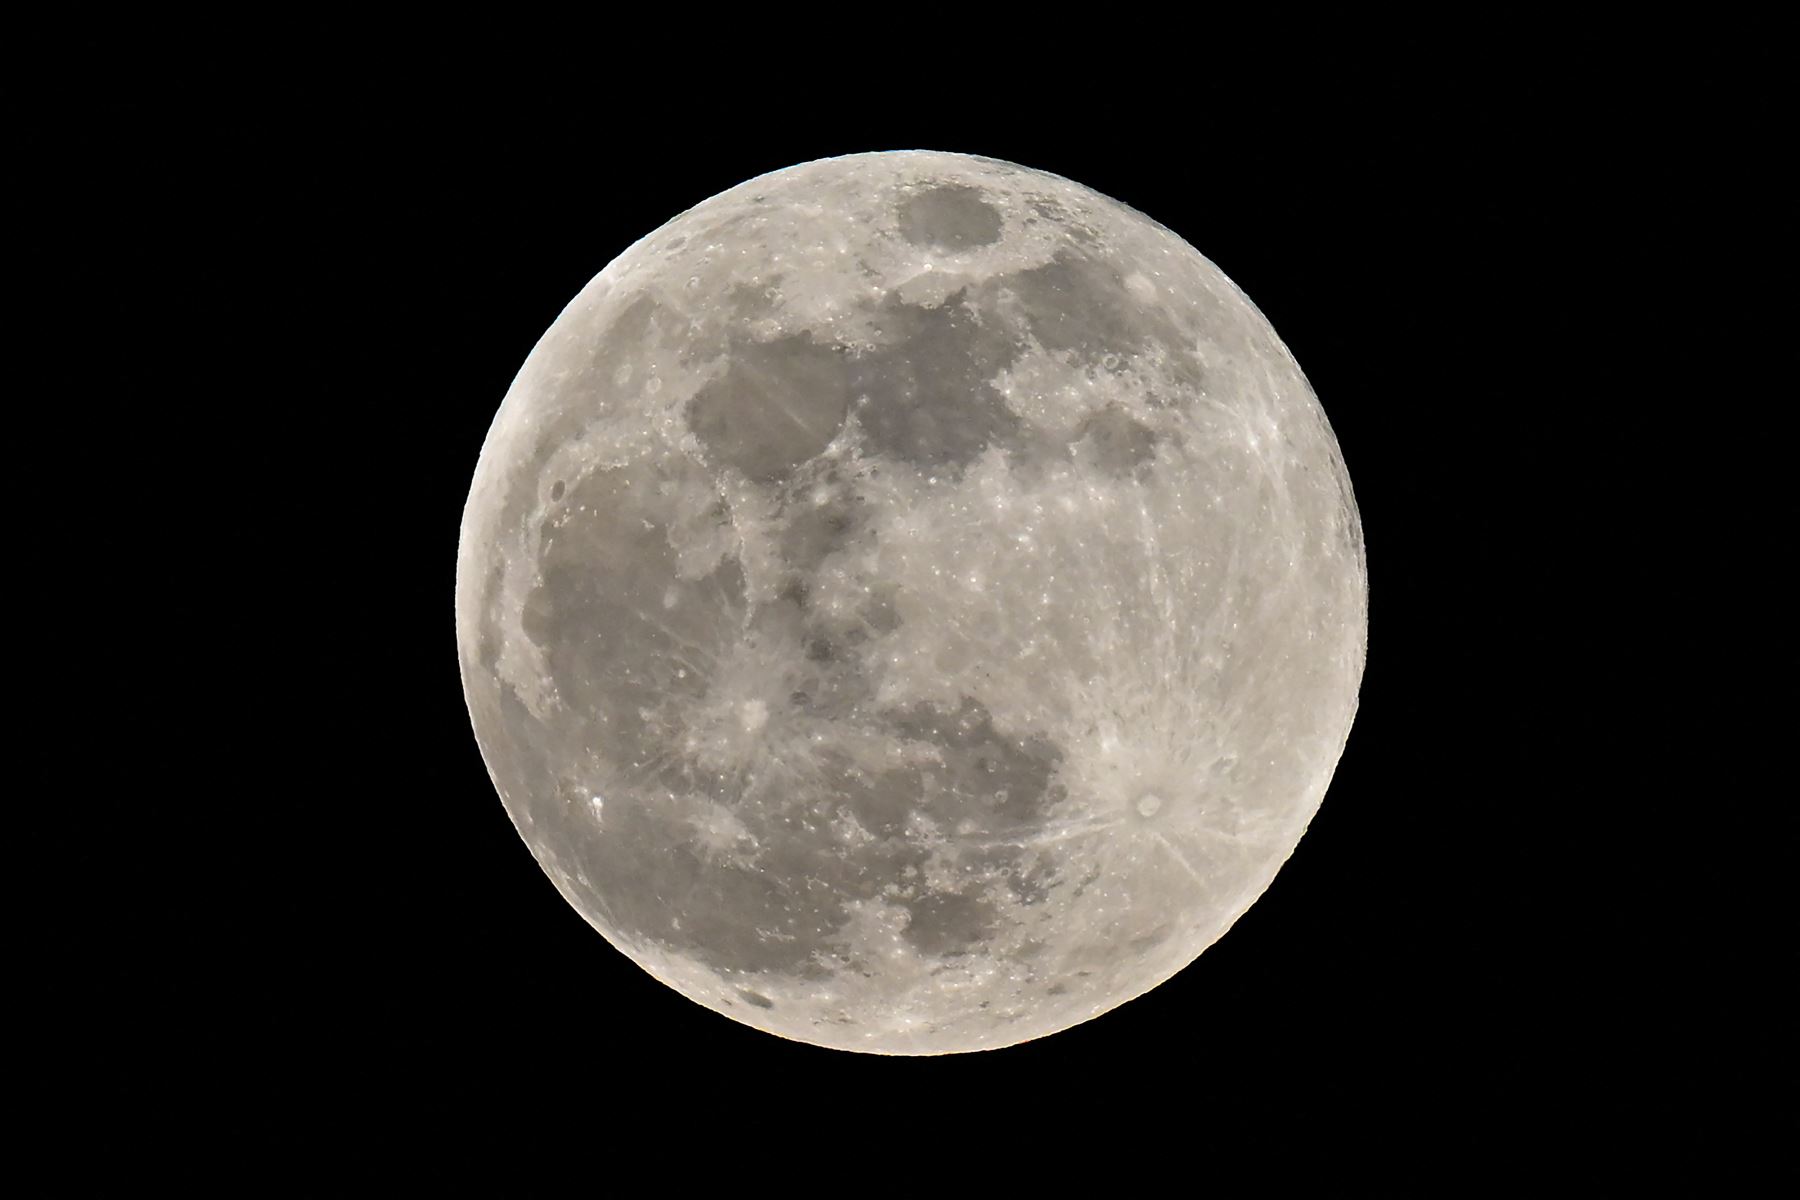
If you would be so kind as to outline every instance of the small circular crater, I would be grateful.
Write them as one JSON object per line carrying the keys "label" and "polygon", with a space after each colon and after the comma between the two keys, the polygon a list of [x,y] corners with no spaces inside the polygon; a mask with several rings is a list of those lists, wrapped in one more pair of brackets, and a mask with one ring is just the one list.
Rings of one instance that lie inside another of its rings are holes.
{"label": "small circular crater", "polygon": [[1148,818],[1155,816],[1163,807],[1164,801],[1160,796],[1154,793],[1146,792],[1136,800],[1134,807],[1141,817]]}
{"label": "small circular crater", "polygon": [[565,483],[560,480],[554,482],[550,490],[550,496],[553,501],[559,501],[565,493]]}

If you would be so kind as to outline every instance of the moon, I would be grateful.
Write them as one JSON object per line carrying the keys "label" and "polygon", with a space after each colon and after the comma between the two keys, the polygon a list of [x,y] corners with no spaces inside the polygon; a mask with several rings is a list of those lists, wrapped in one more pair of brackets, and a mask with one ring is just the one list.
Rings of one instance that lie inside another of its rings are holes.
{"label": "moon", "polygon": [[993,159],[923,151],[860,154],[807,163],[750,180],[688,210],[624,251],[576,296],[532,350],[491,424],[465,508],[456,571],[456,631],[465,696],[486,766],[519,833],[562,896],[618,950],[689,1000],[779,1037],[852,1051],[915,1055],[995,1049],[1067,1029],[1147,992],[1197,958],[1263,893],[1318,809],[1352,727],[1367,644],[1367,583],[1361,524],[1339,447],[1311,387],[1267,320],[1222,272],[1164,226],[1071,180]]}

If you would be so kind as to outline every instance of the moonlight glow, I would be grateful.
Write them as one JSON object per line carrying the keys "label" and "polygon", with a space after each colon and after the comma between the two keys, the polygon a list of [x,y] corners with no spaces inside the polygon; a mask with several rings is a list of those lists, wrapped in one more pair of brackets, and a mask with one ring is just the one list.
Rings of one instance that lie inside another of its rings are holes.
{"label": "moonlight glow", "polygon": [[1150,989],[1195,959],[1263,892],[1318,808],[1350,729],[1365,654],[1366,586],[1360,525],[1339,450],[1311,389],[1266,320],[1217,268],[1153,220],[1067,180],[989,159],[894,152],[818,161],[746,182],[686,212],[624,252],[574,299],[525,362],[486,439],[463,522],[456,621],[465,691],[485,761],[519,831],[562,895],[618,949],[687,997],[763,1031],[844,1049],[921,1055],[998,1047],[1071,1027]]}

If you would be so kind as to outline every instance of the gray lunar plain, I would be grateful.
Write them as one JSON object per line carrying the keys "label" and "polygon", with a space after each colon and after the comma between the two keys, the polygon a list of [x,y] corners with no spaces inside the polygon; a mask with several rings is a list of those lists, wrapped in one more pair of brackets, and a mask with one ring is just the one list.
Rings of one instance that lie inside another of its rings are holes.
{"label": "gray lunar plain", "polygon": [[482,755],[519,832],[563,896],[621,952],[689,999],[774,1035],[855,1051],[923,1055],[999,1047],[1065,1029],[1140,995],[1191,963],[1264,891],[1318,808],[1351,729],[1365,656],[1367,590],[1361,527],[1340,451],[1312,390],[1265,318],[1219,270],[1162,225],[1071,181],[987,158],[903,151],[816,161],[752,180],[694,207],[625,251],[579,294],[538,343],[503,402],[481,454],[462,526],[455,607],[462,677]]}

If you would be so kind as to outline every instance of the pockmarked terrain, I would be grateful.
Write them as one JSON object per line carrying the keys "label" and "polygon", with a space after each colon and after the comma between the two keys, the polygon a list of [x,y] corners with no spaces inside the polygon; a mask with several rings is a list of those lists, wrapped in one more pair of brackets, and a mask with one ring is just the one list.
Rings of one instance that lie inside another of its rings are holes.
{"label": "pockmarked terrain", "polygon": [[1342,458],[1313,390],[1264,317],[1219,270],[1163,226],[1074,182],[991,159],[905,151],[820,160],[747,182],[691,209],[630,248],[588,285],[542,338],[503,402],[480,458],[462,526],[455,607],[462,673],[475,731],[494,781],[524,840],[564,897],[619,950],[687,997],[764,1031],[842,1049],[919,1055],[999,1047],[1065,1029],[1145,992],[1193,961],[1265,890],[1319,806],[1351,729],[1365,656],[1367,591],[1361,528]]}

